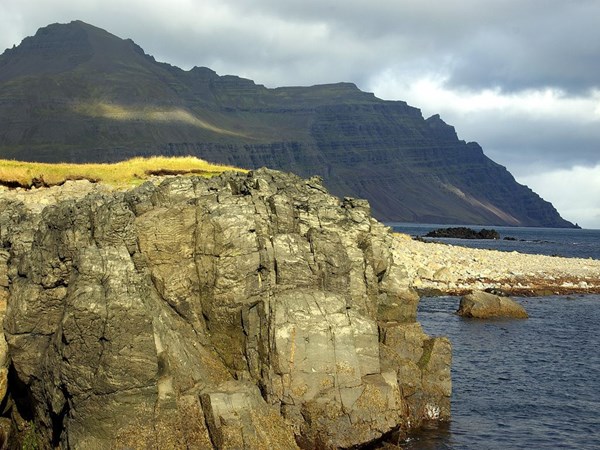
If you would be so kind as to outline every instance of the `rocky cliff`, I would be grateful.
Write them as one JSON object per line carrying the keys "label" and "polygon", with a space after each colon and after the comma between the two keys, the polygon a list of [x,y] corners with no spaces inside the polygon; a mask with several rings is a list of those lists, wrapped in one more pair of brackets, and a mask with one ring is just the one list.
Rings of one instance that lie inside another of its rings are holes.
{"label": "rocky cliff", "polygon": [[305,179],[265,169],[246,174],[232,173],[211,179],[174,177],[121,192],[82,182],[69,182],[65,186],[28,192],[5,191],[0,197],[0,300],[7,304],[4,327],[8,353],[3,352],[1,382],[8,383],[1,429],[15,448],[27,441],[45,448],[107,449],[112,448],[346,448],[379,441],[391,432],[407,430],[427,420],[446,420],[450,413],[450,341],[427,336],[415,320],[418,298],[411,287],[401,255],[403,242],[371,217],[368,202],[349,198],[341,201],[327,193],[318,178]]}
{"label": "rocky cliff", "polygon": [[395,221],[565,227],[574,226],[561,218],[555,209],[528,188],[517,183],[506,169],[487,158],[478,144],[461,141],[454,130],[437,115],[425,120],[419,110],[399,101],[383,101],[349,83],[270,89],[236,76],[220,76],[210,69],[197,67],[189,71],[158,62],[130,40],[124,40],[78,20],[67,25],[55,24],[44,28],[0,56],[0,158],[54,162],[117,161],[140,155],[195,155],[207,160],[252,169],[267,167],[289,171],[305,177],[320,175],[331,193],[368,199],[377,218]]}

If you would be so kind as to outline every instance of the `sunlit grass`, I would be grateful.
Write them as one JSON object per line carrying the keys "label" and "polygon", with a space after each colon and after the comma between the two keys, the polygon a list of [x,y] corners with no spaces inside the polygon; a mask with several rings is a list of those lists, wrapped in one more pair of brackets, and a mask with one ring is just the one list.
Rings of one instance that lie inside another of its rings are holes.
{"label": "sunlit grass", "polygon": [[90,163],[92,164],[50,163],[24,162],[9,160],[0,160],[0,184],[15,187],[48,186],[60,185],[69,180],[75,180],[86,179],[93,182],[102,182],[118,187],[124,187],[140,184],[152,176],[157,175],[193,174],[206,177],[211,177],[227,171],[245,171],[245,170],[223,165],[212,164],[194,157],[159,157],[137,158],[121,162],[110,164]]}

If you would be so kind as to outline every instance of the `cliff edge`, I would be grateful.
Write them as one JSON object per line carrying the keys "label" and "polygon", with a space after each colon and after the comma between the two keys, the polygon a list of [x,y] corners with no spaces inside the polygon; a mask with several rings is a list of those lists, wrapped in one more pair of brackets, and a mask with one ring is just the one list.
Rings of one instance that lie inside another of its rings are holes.
{"label": "cliff edge", "polygon": [[400,256],[402,241],[371,217],[368,202],[347,198],[341,201],[327,193],[318,178],[303,180],[293,175],[262,169],[248,174],[230,173],[211,179],[174,177],[121,192],[79,181],[38,193],[47,205],[41,207],[35,192],[0,196],[0,300],[7,305],[4,328],[8,352],[3,362],[2,382],[9,382],[1,428],[15,447],[32,438],[41,447],[104,449],[116,447],[147,448],[346,448],[375,441],[393,430],[407,430],[427,420],[448,420],[450,412],[450,342],[445,338],[428,337],[416,321],[417,297]]}

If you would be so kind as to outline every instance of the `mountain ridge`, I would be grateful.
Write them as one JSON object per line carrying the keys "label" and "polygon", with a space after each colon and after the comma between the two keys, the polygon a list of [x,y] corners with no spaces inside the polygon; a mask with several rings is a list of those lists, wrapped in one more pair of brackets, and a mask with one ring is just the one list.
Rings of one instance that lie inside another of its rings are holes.
{"label": "mountain ridge", "polygon": [[517,183],[506,169],[486,157],[478,144],[458,139],[455,129],[437,115],[424,119],[420,110],[400,101],[384,101],[350,83],[270,88],[233,75],[221,76],[209,68],[195,67],[187,71],[156,60],[130,39],[121,39],[104,30],[77,20],[68,24],[51,24],[0,56],[0,157],[49,162],[112,162],[137,156],[166,155],[193,155],[211,161],[253,169],[263,166],[294,172],[301,176],[320,175],[334,195],[367,198],[377,218],[392,221],[571,227],[552,206],[528,188]]}

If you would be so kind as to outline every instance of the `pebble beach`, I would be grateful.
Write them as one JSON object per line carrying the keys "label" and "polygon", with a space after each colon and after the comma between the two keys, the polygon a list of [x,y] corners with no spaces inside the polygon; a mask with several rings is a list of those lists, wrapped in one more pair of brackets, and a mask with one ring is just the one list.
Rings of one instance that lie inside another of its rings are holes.
{"label": "pebble beach", "polygon": [[398,245],[403,250],[397,253],[406,268],[413,285],[419,291],[432,294],[460,295],[473,290],[495,289],[511,295],[530,296],[540,296],[570,294],[600,294],[600,260],[560,257],[468,248],[441,243],[425,242],[413,239],[408,235],[397,233]]}

